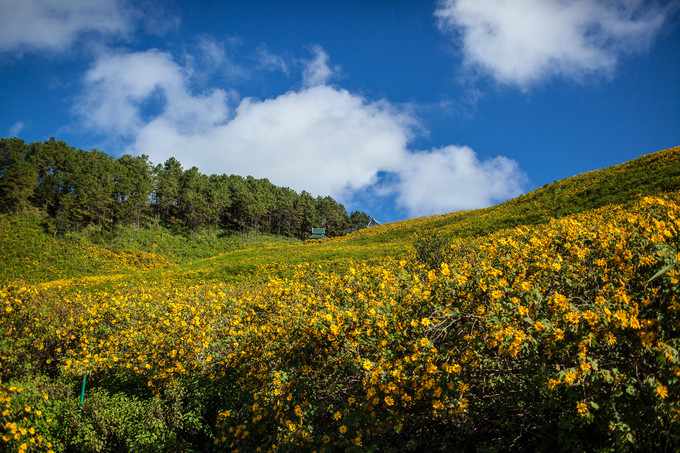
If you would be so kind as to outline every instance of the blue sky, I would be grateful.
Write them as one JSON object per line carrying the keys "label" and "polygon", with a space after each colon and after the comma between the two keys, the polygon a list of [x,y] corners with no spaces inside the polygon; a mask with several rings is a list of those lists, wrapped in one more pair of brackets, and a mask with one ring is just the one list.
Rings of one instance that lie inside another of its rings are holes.
{"label": "blue sky", "polygon": [[261,0],[238,1],[0,0],[0,136],[17,136],[28,142],[57,138],[81,149],[97,148],[112,155],[147,153],[155,164],[176,156],[186,169],[195,165],[204,173],[251,175],[315,195],[331,195],[351,210],[364,210],[383,222],[491,205],[554,181],[680,144],[680,5],[678,1],[620,0],[393,0],[389,1]]}

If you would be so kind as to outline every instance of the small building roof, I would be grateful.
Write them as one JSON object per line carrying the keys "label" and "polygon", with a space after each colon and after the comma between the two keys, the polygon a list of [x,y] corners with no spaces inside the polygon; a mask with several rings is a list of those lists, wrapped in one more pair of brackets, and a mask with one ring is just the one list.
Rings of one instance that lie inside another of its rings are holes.
{"label": "small building roof", "polygon": [[325,229],[323,228],[312,228],[312,235],[308,238],[311,239],[323,239],[328,237],[326,236],[325,235]]}
{"label": "small building roof", "polygon": [[368,227],[379,225],[382,223],[372,217],[371,218],[371,219],[367,226]]}

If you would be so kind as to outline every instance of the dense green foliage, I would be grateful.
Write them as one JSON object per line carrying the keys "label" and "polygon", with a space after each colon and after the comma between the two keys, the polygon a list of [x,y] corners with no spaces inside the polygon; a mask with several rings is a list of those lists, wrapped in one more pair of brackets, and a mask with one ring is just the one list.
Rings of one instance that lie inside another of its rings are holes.
{"label": "dense green foliage", "polygon": [[[128,221],[117,224],[115,234],[103,235],[98,218],[109,231],[111,217],[83,201],[80,211],[89,224],[75,229],[72,217],[63,218],[64,234],[43,228],[59,221],[48,209],[0,215],[0,425],[0,448],[12,451],[542,451],[677,451],[680,446],[680,381],[680,147],[555,183],[491,208],[416,219],[368,228],[322,242],[305,242],[266,235],[267,217],[232,218],[234,228],[250,228],[250,235],[220,235],[224,218],[189,235],[193,203],[154,201],[137,225],[135,204],[129,204]],[[22,170],[2,171],[16,180],[1,195],[15,206],[31,205],[40,191],[21,189]],[[173,185],[154,176],[156,191],[171,198]],[[83,406],[79,405],[83,376],[88,377]],[[168,172],[180,174],[177,163],[168,160]]]}
{"label": "dense green foliage", "polygon": [[125,155],[116,159],[95,149],[90,152],[78,150],[52,138],[48,141],[28,144],[17,138],[0,140],[0,213],[16,213],[33,207],[48,215],[43,225],[55,235],[97,226],[100,234],[110,237],[119,233],[121,229],[133,225],[135,231],[153,225],[193,234],[203,229],[212,228],[214,232],[233,231],[286,235],[303,239],[308,238],[312,227],[325,228],[327,237],[345,235],[350,229],[365,227],[367,214],[354,211],[350,216],[343,206],[328,196],[314,198],[307,192],[298,193],[288,188],[275,186],[266,179],[245,178],[235,175],[203,175],[195,167],[185,170],[179,161],[171,157],[163,164],[154,166],[145,155],[137,156]]}

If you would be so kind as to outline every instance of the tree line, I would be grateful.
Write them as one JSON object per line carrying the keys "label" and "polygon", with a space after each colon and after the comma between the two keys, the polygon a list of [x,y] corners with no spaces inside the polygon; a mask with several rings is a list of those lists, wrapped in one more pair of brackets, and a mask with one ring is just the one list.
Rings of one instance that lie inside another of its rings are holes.
{"label": "tree line", "polygon": [[190,234],[206,229],[273,234],[308,238],[313,227],[325,228],[327,236],[339,236],[368,225],[370,218],[366,213],[358,211],[348,214],[344,206],[329,196],[315,198],[305,190],[299,193],[287,187],[278,187],[266,179],[257,179],[251,176],[202,174],[196,166],[185,170],[177,159],[170,158],[162,164],[153,165],[147,155],[133,156],[127,154],[117,158],[95,149],[88,151],[77,149],[53,138],[43,142],[26,143],[18,138],[2,138],[0,142],[0,212],[14,213],[34,207],[46,214],[55,235],[94,226],[113,233],[127,226],[137,231],[141,228],[164,226]]}

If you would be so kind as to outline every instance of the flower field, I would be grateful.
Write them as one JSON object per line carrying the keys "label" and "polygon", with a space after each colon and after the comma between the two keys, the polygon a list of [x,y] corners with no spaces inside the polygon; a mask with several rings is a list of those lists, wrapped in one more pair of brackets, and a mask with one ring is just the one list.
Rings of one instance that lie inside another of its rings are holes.
{"label": "flower field", "polygon": [[36,282],[9,280],[0,292],[0,451],[265,451],[544,450],[674,450],[680,447],[680,203],[673,192],[567,215],[544,223],[501,229],[486,235],[449,238],[441,251],[427,260],[403,242],[392,246],[370,241],[374,258],[357,260],[363,233],[319,244],[257,246],[267,260],[252,258],[251,271],[230,282],[214,277],[216,267],[244,256],[236,252],[178,268],[148,253],[136,268],[131,257],[102,275]]}

